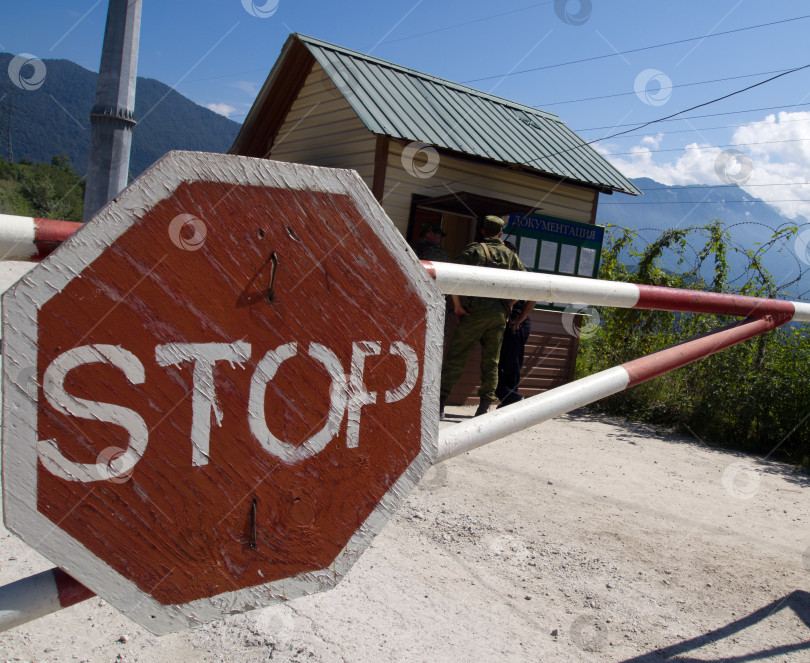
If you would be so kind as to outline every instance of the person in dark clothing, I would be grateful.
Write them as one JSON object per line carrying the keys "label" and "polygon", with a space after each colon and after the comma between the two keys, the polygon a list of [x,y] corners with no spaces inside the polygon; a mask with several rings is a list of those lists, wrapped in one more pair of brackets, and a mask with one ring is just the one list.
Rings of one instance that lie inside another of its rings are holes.
{"label": "person in dark clothing", "polygon": [[[520,401],[524,397],[517,392],[520,382],[526,342],[531,330],[529,315],[534,307],[535,302],[518,301],[512,308],[503,338],[499,359],[498,372],[498,382],[495,393],[500,402],[498,408]],[[509,240],[505,240],[504,245],[517,254],[516,246]]]}
{"label": "person in dark clothing", "polygon": [[446,262],[450,262],[451,258],[449,254],[441,245],[442,238],[447,235],[442,229],[440,225],[431,223],[425,223],[421,226],[419,238],[412,247],[418,258],[422,260]]}

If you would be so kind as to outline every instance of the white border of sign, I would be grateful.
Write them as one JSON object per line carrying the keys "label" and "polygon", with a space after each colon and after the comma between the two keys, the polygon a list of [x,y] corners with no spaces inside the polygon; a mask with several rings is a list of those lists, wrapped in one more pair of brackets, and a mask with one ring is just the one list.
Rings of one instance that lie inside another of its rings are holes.
{"label": "white border of sign", "polygon": [[[435,461],[437,453],[439,384],[445,299],[357,173],[351,170],[323,168],[229,155],[172,151],[148,170],[46,260],[26,275],[3,296],[3,382],[2,461],[5,526],[42,554],[135,621],[157,634],[172,632],[228,615],[329,589],[339,582]],[[348,195],[406,274],[418,287],[428,313],[422,385],[422,451],[327,569],[172,607],[160,604],[123,577],[37,511],[37,392],[30,388],[36,375],[38,332],[38,310],[107,249],[150,208],[173,193],[182,182],[206,181],[307,190]]]}

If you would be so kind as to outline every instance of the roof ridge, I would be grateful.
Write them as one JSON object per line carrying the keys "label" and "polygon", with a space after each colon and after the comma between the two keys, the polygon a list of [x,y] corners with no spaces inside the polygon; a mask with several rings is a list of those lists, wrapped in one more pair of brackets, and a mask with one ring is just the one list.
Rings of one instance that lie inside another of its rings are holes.
{"label": "roof ridge", "polygon": [[540,115],[546,119],[562,122],[558,115],[517,102],[433,75],[407,67],[350,49],[299,33],[294,33],[295,37],[305,43],[328,49],[341,54],[371,62],[406,74],[415,76],[456,90],[463,93],[483,98],[506,107],[536,115]]}

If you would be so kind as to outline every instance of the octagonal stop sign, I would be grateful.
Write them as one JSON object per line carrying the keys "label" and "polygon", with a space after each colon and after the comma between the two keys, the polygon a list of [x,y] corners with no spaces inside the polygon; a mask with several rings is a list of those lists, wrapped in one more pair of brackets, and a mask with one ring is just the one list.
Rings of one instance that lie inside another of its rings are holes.
{"label": "octagonal stop sign", "polygon": [[232,156],[174,152],[165,157],[3,296],[3,476],[6,525],[42,554],[152,632],[161,633],[335,586],[435,459],[443,298],[357,173]]}

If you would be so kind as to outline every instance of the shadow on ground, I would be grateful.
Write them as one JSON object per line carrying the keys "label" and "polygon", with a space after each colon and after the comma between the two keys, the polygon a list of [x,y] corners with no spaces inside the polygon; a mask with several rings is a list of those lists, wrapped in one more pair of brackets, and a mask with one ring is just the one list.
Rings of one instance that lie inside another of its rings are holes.
{"label": "shadow on ground", "polygon": [[713,663],[743,663],[763,660],[778,656],[793,654],[803,651],[810,652],[810,638],[805,642],[781,645],[749,653],[719,658],[696,658],[682,655],[730,637],[767,619],[781,610],[792,609],[810,630],[810,593],[798,590],[742,618],[715,630],[697,637],[623,661],[623,663],[658,663],[671,660],[680,663],[706,663],[709,659]]}
{"label": "shadow on ground", "polygon": [[742,451],[707,445],[696,436],[689,436],[678,433],[664,426],[642,422],[632,422],[616,416],[593,412],[585,408],[579,408],[561,416],[575,423],[584,424],[591,422],[612,423],[621,427],[621,431],[607,434],[607,438],[614,438],[632,445],[641,445],[652,437],[668,442],[707,449],[746,462],[762,473],[781,477],[786,481],[801,487],[810,487],[810,474],[793,467],[784,461],[770,459]]}

